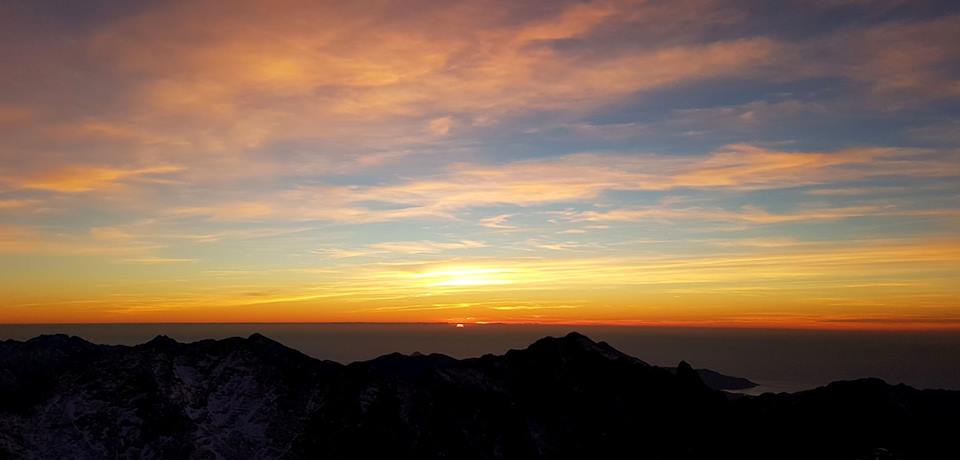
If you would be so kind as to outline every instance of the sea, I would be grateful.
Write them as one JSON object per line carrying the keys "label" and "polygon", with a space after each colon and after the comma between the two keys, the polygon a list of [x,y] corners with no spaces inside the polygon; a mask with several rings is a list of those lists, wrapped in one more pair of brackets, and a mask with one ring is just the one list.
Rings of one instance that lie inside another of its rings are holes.
{"label": "sea", "polygon": [[748,378],[759,385],[746,393],[791,392],[815,388],[833,381],[869,377],[880,378],[892,384],[902,383],[921,389],[960,389],[960,331],[861,331],[728,328],[685,328],[675,327],[466,324],[461,327],[453,324],[369,323],[265,323],[205,324],[66,324],[0,325],[0,339],[26,340],[41,334],[64,333],[102,344],[135,345],[162,334],[183,342],[222,338],[260,333],[315,358],[346,363],[374,358],[387,353],[440,353],[459,358],[503,353],[510,349],[520,349],[545,336],[561,336],[573,331],[582,333],[597,341],[605,341],[622,351],[654,365],[675,366],[683,359],[696,368],[706,368],[729,375]]}

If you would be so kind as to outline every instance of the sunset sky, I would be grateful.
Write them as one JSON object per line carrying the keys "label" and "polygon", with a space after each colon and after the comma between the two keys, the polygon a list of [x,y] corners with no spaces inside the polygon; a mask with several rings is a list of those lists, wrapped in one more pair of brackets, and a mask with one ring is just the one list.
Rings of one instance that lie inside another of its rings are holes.
{"label": "sunset sky", "polygon": [[0,323],[88,322],[409,321],[584,323],[852,328],[960,328],[960,2],[882,0],[726,1],[245,1],[16,0],[0,2]]}

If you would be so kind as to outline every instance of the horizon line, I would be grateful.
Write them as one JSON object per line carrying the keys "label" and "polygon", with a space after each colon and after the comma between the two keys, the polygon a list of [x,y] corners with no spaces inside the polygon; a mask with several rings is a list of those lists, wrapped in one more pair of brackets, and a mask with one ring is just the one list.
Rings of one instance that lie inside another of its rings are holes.
{"label": "horizon line", "polygon": [[184,322],[180,321],[166,322],[157,321],[141,322],[96,322],[0,323],[0,327],[39,326],[191,326],[216,325],[231,326],[254,325],[285,325],[372,326],[449,326],[454,327],[459,324],[473,328],[485,326],[550,327],[590,327],[679,329],[768,330],[799,331],[848,332],[951,332],[960,333],[960,324],[952,322],[931,327],[931,322],[906,322],[880,326],[873,322],[866,320],[862,322],[852,321],[824,325],[768,323],[763,324],[725,323],[661,323],[639,322],[508,322],[426,321],[404,321],[382,322],[357,321],[204,321]]}

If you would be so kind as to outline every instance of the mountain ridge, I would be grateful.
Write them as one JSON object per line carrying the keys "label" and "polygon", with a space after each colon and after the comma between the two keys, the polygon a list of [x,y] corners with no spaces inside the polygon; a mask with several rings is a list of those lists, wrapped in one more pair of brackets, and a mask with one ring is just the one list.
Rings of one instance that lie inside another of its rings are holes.
{"label": "mountain ridge", "polygon": [[[951,412],[960,409],[960,392],[921,390],[872,379],[838,382],[806,392],[734,397],[706,386],[701,374],[684,361],[675,370],[654,366],[576,332],[563,337],[545,337],[522,349],[462,360],[439,354],[389,354],[370,360],[345,364],[315,359],[262,335],[182,343],[163,335],[136,346],[97,345],[76,337],[58,335],[0,342],[0,458],[102,458],[108,456],[159,458],[349,458],[389,455],[394,458],[558,458],[632,456],[658,458],[692,458],[705,455],[736,455],[742,458],[802,458],[832,452],[831,458],[919,458],[951,448],[947,432],[958,427]],[[755,433],[750,442],[742,441],[744,429]],[[797,443],[792,452],[783,448],[790,443]]]}

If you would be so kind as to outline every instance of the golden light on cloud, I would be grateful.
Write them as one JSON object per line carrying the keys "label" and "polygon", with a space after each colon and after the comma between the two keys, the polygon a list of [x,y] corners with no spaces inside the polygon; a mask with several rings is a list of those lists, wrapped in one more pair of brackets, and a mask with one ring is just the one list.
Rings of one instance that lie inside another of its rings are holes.
{"label": "golden light on cloud", "polygon": [[152,176],[168,174],[178,171],[182,168],[171,166],[160,166],[140,169],[120,169],[105,167],[76,167],[51,171],[36,175],[19,178],[17,185],[25,188],[45,190],[67,193],[87,192],[115,185],[123,181],[148,179]]}

